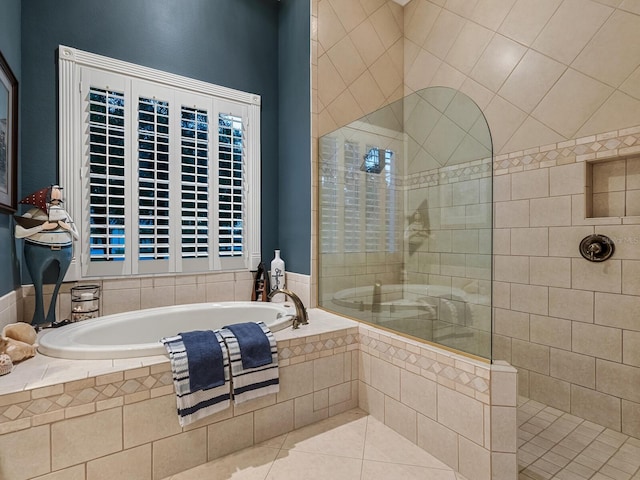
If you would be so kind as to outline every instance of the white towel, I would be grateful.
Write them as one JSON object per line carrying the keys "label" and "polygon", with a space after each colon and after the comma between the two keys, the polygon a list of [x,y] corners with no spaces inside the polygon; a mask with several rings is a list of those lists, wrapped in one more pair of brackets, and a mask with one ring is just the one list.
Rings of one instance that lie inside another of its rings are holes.
{"label": "white towel", "polygon": [[216,331],[216,337],[221,346],[223,357],[225,376],[224,384],[210,389],[194,391],[190,391],[188,356],[181,335],[161,339],[169,353],[174,384],[177,400],[177,408],[179,423],[183,427],[192,423],[202,418],[227,408],[230,406],[230,387],[229,358],[225,344],[220,332]]}
{"label": "white towel", "polygon": [[232,391],[235,404],[239,404],[258,397],[273,393],[279,392],[279,381],[277,343],[274,336],[267,326],[262,322],[257,322],[269,339],[271,349],[272,359],[271,363],[260,367],[243,369],[241,353],[237,339],[231,331],[225,328],[219,330],[227,346],[231,364],[232,380]]}

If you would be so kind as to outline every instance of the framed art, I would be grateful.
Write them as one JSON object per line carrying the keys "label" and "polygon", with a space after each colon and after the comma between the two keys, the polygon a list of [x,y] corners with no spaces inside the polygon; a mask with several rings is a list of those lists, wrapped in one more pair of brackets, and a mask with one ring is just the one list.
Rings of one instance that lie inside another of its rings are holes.
{"label": "framed art", "polygon": [[17,205],[17,156],[18,122],[18,83],[2,53],[0,51],[0,211],[12,213],[16,211]]}

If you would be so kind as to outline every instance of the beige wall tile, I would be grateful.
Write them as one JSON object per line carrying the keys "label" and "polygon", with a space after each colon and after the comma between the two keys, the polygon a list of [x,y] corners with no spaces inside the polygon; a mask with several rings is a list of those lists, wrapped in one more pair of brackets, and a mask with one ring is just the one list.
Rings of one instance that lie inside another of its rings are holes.
{"label": "beige wall tile", "polygon": [[279,368],[280,382],[280,390],[277,394],[278,401],[282,401],[308,394],[314,392],[313,383],[314,378],[313,371],[313,362],[303,362],[301,363]]}
{"label": "beige wall tile", "polygon": [[176,400],[174,395],[167,395],[157,398],[129,405],[123,407],[124,448],[128,448],[145,443],[176,434],[181,432],[176,413]]}
{"label": "beige wall tile", "polygon": [[374,357],[371,360],[371,386],[377,389],[385,394],[397,400],[400,400],[400,368],[385,361]]}
{"label": "beige wall tile", "polygon": [[499,32],[528,46],[534,41],[553,14],[561,2],[560,0],[544,0],[533,3],[526,0],[518,0],[513,7],[498,30]]}
{"label": "beige wall tile", "polygon": [[500,282],[494,281],[492,289],[492,302],[493,306],[502,309],[510,309],[510,283],[504,282]]}
{"label": "beige wall tile", "polygon": [[378,390],[361,381],[359,383],[359,407],[380,421],[384,423],[384,394]]}
{"label": "beige wall tile", "polygon": [[550,195],[554,196],[576,194],[580,194],[585,192],[586,179],[585,176],[585,166],[582,161],[577,163],[557,166],[549,169],[550,191]]}
{"label": "beige wall tile", "polygon": [[207,429],[203,427],[198,429],[173,436],[153,442],[153,480],[159,480],[207,462]]}
{"label": "beige wall tile", "polygon": [[423,45],[427,50],[440,58],[444,58],[452,46],[457,36],[463,28],[465,21],[462,17],[446,10],[442,10],[427,37]]}
{"label": "beige wall tile", "polygon": [[549,347],[522,341],[517,339],[512,339],[512,357],[511,362],[516,368],[519,367],[546,375],[549,375]]}
{"label": "beige wall tile", "polygon": [[122,438],[122,411],[119,407],[100,412],[55,423],[51,425],[51,439],[52,469],[56,470],[122,450],[123,445]]}
{"label": "beige wall tile", "polygon": [[551,376],[575,384],[584,386],[590,388],[595,388],[595,357],[584,355],[554,348],[550,349],[550,372]]}
{"label": "beige wall tile", "polygon": [[583,322],[590,323],[594,323],[594,292],[549,287],[549,315],[555,317],[563,318]]}
{"label": "beige wall tile", "polygon": [[555,197],[532,199],[530,201],[530,226],[566,226],[571,224],[571,196],[559,196]]}
{"label": "beige wall tile", "polygon": [[640,331],[640,326],[635,315],[630,315],[629,312],[636,312],[640,311],[640,297],[627,295],[617,295],[597,292],[595,295],[595,323],[607,326],[621,328],[636,331]]}
{"label": "beige wall tile", "polygon": [[404,369],[400,369],[401,377],[400,399],[402,403],[422,414],[427,416],[433,419],[437,418],[436,402],[437,398],[436,387],[436,383],[421,376],[410,372]]}
{"label": "beige wall tile", "polygon": [[259,443],[263,441],[293,430],[294,423],[293,400],[277,404],[254,412],[254,439],[255,443]]}
{"label": "beige wall tile", "polygon": [[640,248],[637,247],[640,245],[640,225],[627,225],[607,226],[598,227],[598,233],[600,233],[608,236],[615,242],[615,252],[616,258],[627,260],[640,260]]}
{"label": "beige wall tile", "polygon": [[518,467],[517,456],[516,454],[500,453],[491,452],[492,480],[509,480],[517,477],[518,473]]}
{"label": "beige wall tile", "polygon": [[498,91],[500,87],[520,60],[526,51],[526,48],[502,35],[496,34],[491,40],[471,72],[470,76],[483,85],[493,91]]}
{"label": "beige wall tile", "polygon": [[496,255],[494,258],[494,272],[495,280],[505,282],[529,283],[529,257],[523,256],[510,256]]}
{"label": "beige wall tile", "polygon": [[529,330],[530,326],[529,321],[529,314],[505,309],[496,308],[494,311],[494,326],[496,334],[508,337],[518,338],[524,340],[529,340]]}
{"label": "beige wall tile", "polygon": [[[85,480],[85,467],[83,463],[82,465],[78,465],[46,475],[39,477],[38,476],[38,480]],[[145,477],[141,477],[140,476],[141,480],[145,480]]]}
{"label": "beige wall tile", "polygon": [[611,13],[613,9],[591,1],[569,0],[563,2],[540,33],[533,44],[535,49],[568,65],[573,61],[590,39],[602,25]]}
{"label": "beige wall tile", "polygon": [[516,369],[510,366],[503,371],[498,364],[500,362],[494,362],[491,371],[491,405],[496,406],[504,406],[515,407],[517,404],[517,373]]}
{"label": "beige wall tile", "polygon": [[492,140],[494,149],[492,153],[507,153],[504,147],[513,134],[525,120],[527,116],[525,112],[496,94],[483,112],[489,125],[491,125]]}
{"label": "beige wall tile", "polygon": [[530,257],[530,283],[536,285],[542,285],[554,287],[571,287],[571,260],[568,258],[546,257]]}
{"label": "beige wall tile", "polygon": [[140,288],[140,297],[141,309],[175,305],[175,286],[155,286],[157,287],[145,288]]}
{"label": "beige wall tile", "polygon": [[339,384],[344,382],[344,370],[345,354],[340,354],[317,359],[313,361],[313,390],[317,391],[335,385]]}
{"label": "beige wall tile", "polygon": [[633,402],[640,403],[640,389],[637,388],[640,383],[640,368],[635,367],[598,359],[596,363],[596,389],[601,392],[607,393]]}
{"label": "beige wall tile", "polygon": [[545,168],[538,169],[511,174],[512,182],[511,191],[513,200],[518,200],[532,198],[549,197],[549,169]]}
{"label": "beige wall tile", "polygon": [[571,390],[571,413],[582,418],[618,431],[620,430],[621,407],[621,400],[588,388],[584,388],[576,385],[572,385]]}
{"label": "beige wall tile", "polygon": [[409,440],[414,443],[417,441],[417,417],[416,411],[400,402],[393,399],[391,397],[385,396],[385,424]]}
{"label": "beige wall tile", "polygon": [[511,308],[518,311],[544,315],[548,315],[548,287],[529,285],[525,285],[514,283],[511,286]]}
{"label": "beige wall tile", "polygon": [[494,202],[503,202],[511,200],[511,175],[501,175],[493,177],[493,198]]}
{"label": "beige wall tile", "polygon": [[571,349],[571,330],[572,322],[568,320],[564,320],[559,318],[535,315],[530,315],[530,338],[532,342],[544,345],[560,348],[567,350]]}
{"label": "beige wall tile", "polygon": [[0,471],[6,479],[23,480],[47,473],[51,470],[50,465],[51,458],[49,425],[45,425],[3,435],[0,435],[0,449],[3,453],[0,457]]}
{"label": "beige wall tile", "polygon": [[566,67],[560,63],[533,50],[528,50],[499,91],[499,94],[524,111],[530,113],[563,73]]}
{"label": "beige wall tile", "polygon": [[625,192],[622,191],[618,192],[594,193],[592,196],[592,213],[593,217],[621,217],[625,215]]}
{"label": "beige wall tile", "polygon": [[305,395],[294,399],[294,426],[296,429],[319,421],[328,417],[329,411],[329,404],[328,393],[329,389],[326,389],[319,392],[315,392],[314,394]]}
{"label": "beige wall tile", "polygon": [[418,414],[417,431],[417,445],[422,448],[452,468],[457,470],[459,466],[458,459],[458,434],[441,424],[425,416]]}
{"label": "beige wall tile", "polygon": [[511,453],[516,453],[517,449],[517,432],[516,407],[491,406],[491,445],[490,449],[493,451]]}
{"label": "beige wall tile", "polygon": [[572,261],[572,287],[576,289],[615,293],[621,293],[621,261],[612,259],[601,263],[590,262],[582,258],[574,258]]}
{"label": "beige wall tile", "polygon": [[111,290],[103,289],[102,296],[102,314],[106,315],[137,310],[141,310],[141,303],[140,288],[130,288],[132,289]]}
{"label": "beige wall tile", "polygon": [[537,228],[513,228],[510,230],[511,234],[511,255],[534,256],[547,256],[549,253],[549,241],[548,228],[543,227]]}
{"label": "beige wall tile", "polygon": [[518,200],[520,201],[498,202],[495,203],[495,218],[494,220],[496,228],[529,227],[529,200]]}
{"label": "beige wall tile", "polygon": [[142,446],[120,452],[88,462],[86,467],[87,471],[87,480],[110,480],[116,478],[133,478],[143,480],[151,480],[152,476],[151,467],[152,463],[151,450],[151,444],[147,444]]}
{"label": "beige wall tile", "polygon": [[580,226],[572,227],[549,227],[549,255],[553,257],[573,257],[577,258],[581,257],[578,247],[583,238],[594,233],[594,227],[590,226]]}
{"label": "beige wall tile", "polygon": [[[318,41],[324,50],[331,48],[334,44],[346,35],[346,32],[343,27],[329,1],[322,1],[318,3]],[[323,82],[319,78],[319,87],[323,85]]]}
{"label": "beige wall tile", "polygon": [[491,463],[490,451],[463,437],[459,437],[459,472],[470,480],[490,480],[491,476]]}
{"label": "beige wall tile", "polygon": [[[607,20],[576,59],[572,66],[589,75],[614,87],[618,87],[633,71],[640,56],[640,45],[636,42],[627,43],[625,39],[632,38],[640,29],[640,17],[636,15],[618,10],[617,9]],[[618,53],[612,56],[612,50]],[[620,48],[621,44],[625,48]]]}
{"label": "beige wall tile", "polygon": [[572,349],[574,352],[581,353],[595,357],[618,361],[622,361],[622,333],[621,329],[600,326],[596,325],[574,322],[572,332]]}
{"label": "beige wall tile", "polygon": [[439,385],[437,390],[438,400],[438,422],[450,429],[464,436],[477,443],[482,444],[484,436],[484,430],[483,405],[482,403],[463,394]]}
{"label": "beige wall tile", "polygon": [[640,438],[640,403],[636,403],[625,400],[622,400],[622,432],[628,435],[630,435],[636,438]]}
{"label": "beige wall tile", "polygon": [[533,372],[529,372],[529,398],[564,411],[570,411],[571,403],[570,383],[544,375]]}
{"label": "beige wall tile", "polygon": [[365,19],[367,15],[359,2],[329,0],[341,24],[347,32],[351,31],[356,26]]}
{"label": "beige wall tile", "polygon": [[623,330],[623,363],[634,366],[640,367],[640,332],[631,331],[627,330]]}
{"label": "beige wall tile", "polygon": [[555,84],[534,110],[531,114],[541,122],[568,138],[573,138],[578,129],[605,100],[612,93],[613,89],[606,85],[569,68]]}

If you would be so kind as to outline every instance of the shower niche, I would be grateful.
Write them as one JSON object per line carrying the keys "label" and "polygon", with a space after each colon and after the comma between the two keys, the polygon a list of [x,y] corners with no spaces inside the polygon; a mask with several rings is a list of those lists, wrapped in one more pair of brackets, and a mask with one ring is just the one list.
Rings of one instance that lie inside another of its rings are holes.
{"label": "shower niche", "polygon": [[491,358],[492,141],[488,125],[479,107],[466,94],[447,87],[430,87],[409,95],[320,138],[319,143],[319,276],[318,302],[320,307],[408,336],[487,359]]}

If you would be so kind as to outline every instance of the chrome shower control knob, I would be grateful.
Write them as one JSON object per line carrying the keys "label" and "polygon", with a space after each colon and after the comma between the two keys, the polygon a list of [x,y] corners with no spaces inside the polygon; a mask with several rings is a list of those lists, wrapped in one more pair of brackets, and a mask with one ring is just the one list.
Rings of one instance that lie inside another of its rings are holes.
{"label": "chrome shower control knob", "polygon": [[579,248],[581,255],[586,259],[593,262],[601,262],[606,260],[613,255],[615,248],[613,241],[608,236],[597,234],[593,234],[584,238],[581,242]]}

